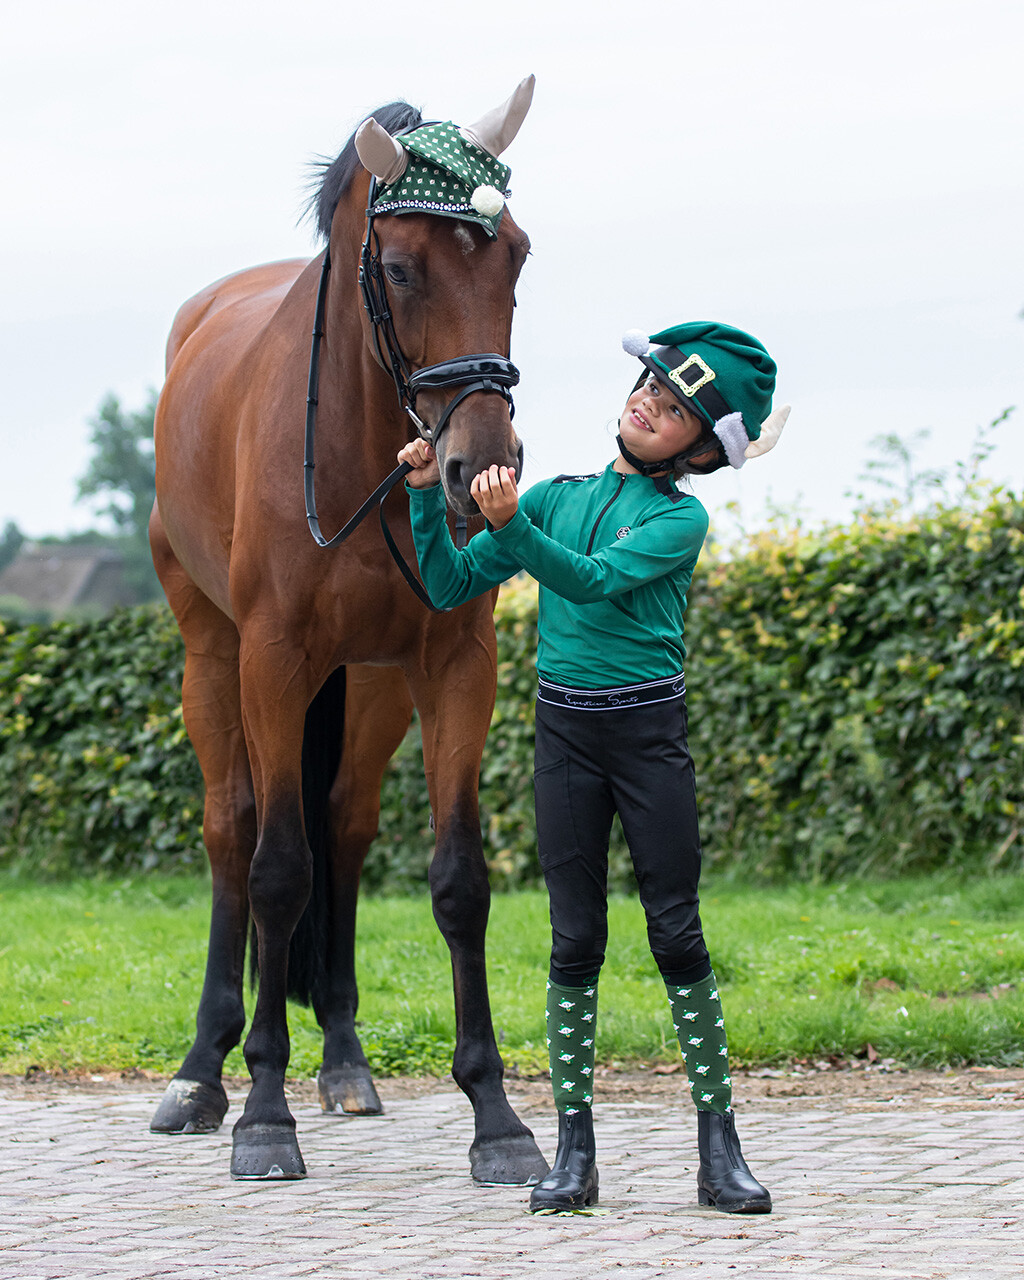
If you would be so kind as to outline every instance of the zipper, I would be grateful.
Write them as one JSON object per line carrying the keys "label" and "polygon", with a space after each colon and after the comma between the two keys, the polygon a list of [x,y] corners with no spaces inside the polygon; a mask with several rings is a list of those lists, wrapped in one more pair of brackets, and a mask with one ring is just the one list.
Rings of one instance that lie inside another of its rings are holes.
{"label": "zipper", "polygon": [[625,476],[621,476],[618,483],[618,486],[609,500],[599,514],[594,524],[586,550],[585,554],[589,556],[591,553],[600,523],[606,513],[617,498],[623,487],[625,480]]}

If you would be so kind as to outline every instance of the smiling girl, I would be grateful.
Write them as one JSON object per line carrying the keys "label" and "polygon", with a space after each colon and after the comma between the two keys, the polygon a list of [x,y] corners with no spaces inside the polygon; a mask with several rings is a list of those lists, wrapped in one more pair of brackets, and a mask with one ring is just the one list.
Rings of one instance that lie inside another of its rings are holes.
{"label": "smiling girl", "polygon": [[513,471],[496,465],[474,477],[470,491],[490,526],[459,552],[450,538],[434,452],[423,440],[411,443],[398,456],[415,468],[408,478],[413,530],[422,576],[436,605],[453,608],[524,569],[539,582],[535,783],[538,854],[549,893],[552,941],[547,997],[547,1038],[560,1139],[553,1169],[530,1194],[532,1211],[582,1208],[598,1203],[598,1178],[592,1112],[598,981],[607,941],[607,854],[613,816],[618,813],[633,862],[653,955],[665,984],[698,1118],[698,1202],[731,1213],[769,1213],[772,1199],[744,1162],[735,1130],[724,1017],[699,917],[698,890],[701,857],[693,765],[687,746],[683,637],[687,590],[708,528],[707,514],[695,495],[676,486],[681,476],[709,473],[768,451],[778,439],[789,408],[769,416],[777,366],[757,339],[728,325],[698,321],[623,342],[646,368],[619,417],[618,455],[597,475],[564,475],[539,483],[520,496]]}

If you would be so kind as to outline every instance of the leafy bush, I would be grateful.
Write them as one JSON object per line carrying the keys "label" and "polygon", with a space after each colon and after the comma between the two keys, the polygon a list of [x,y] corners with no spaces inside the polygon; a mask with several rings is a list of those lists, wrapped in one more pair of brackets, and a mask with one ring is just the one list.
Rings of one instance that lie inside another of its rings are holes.
{"label": "leafy bush", "polygon": [[61,872],[84,867],[199,867],[206,861],[201,839],[201,777],[182,722],[180,692],[184,652],[174,619],[164,606],[142,606],[117,612],[99,621],[0,628],[0,861],[39,871]]}
{"label": "leafy bush", "polygon": [[[741,555],[710,551],[694,577],[687,626],[691,747],[697,766],[705,853],[710,864],[745,874],[810,878],[929,869],[1021,866],[1024,777],[1024,505],[1019,497],[997,493],[965,509],[939,508],[902,520],[884,512],[864,513],[853,526],[809,533],[777,526],[746,541]],[[182,646],[167,610],[145,606],[96,623],[24,627],[0,636],[0,862],[39,869],[196,865],[201,861],[201,784],[179,711]],[[504,588],[498,606],[499,692],[480,783],[484,841],[495,886],[512,887],[539,879],[533,836],[532,767],[536,591],[519,581]],[[418,734],[413,732],[395,757],[385,780],[380,834],[367,862],[365,884],[391,892],[423,885],[433,843]],[[610,865],[612,885],[630,885],[629,862],[620,837],[613,842]]]}
{"label": "leafy bush", "polygon": [[1021,864],[1020,818],[1024,799],[1024,506],[1019,498],[997,495],[975,510],[938,508],[905,522],[885,513],[864,513],[855,526],[810,535],[773,529],[756,537],[743,557],[709,563],[692,595],[693,644],[688,667],[693,748],[698,767],[705,844],[713,860],[747,870],[813,876],[892,873],[940,866]]}

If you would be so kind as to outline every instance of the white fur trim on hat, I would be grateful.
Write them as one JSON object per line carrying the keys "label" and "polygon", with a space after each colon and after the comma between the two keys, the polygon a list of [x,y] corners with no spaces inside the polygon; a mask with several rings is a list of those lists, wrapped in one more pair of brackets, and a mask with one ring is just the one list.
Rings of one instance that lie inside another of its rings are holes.
{"label": "white fur trim on hat", "polygon": [[650,349],[650,340],[640,329],[630,329],[622,336],[622,348],[630,355],[638,357],[646,356]]}
{"label": "white fur trim on hat", "polygon": [[713,429],[724,447],[730,465],[736,469],[742,468],[746,459],[745,454],[749,441],[740,412],[733,412],[716,421]]}
{"label": "white fur trim on hat", "polygon": [[501,212],[505,204],[504,196],[498,189],[493,186],[485,184],[478,187],[473,191],[470,202],[473,208],[482,215],[488,217],[495,217]]}

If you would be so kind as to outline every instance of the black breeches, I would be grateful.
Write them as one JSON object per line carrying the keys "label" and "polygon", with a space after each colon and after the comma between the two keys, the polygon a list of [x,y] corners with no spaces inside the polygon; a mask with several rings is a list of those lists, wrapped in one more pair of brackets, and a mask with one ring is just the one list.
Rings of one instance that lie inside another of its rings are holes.
{"label": "black breeches", "polygon": [[681,698],[663,703],[594,712],[536,703],[535,798],[539,857],[548,889],[552,930],[551,978],[563,986],[579,986],[599,974],[607,940],[607,858],[612,818],[617,811],[629,848],[646,917],[650,947],[661,973],[671,980],[697,982],[712,972],[699,918],[698,885],[701,859],[693,764],[687,748],[685,700]]}

